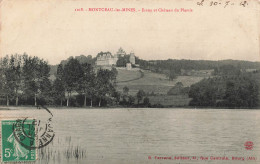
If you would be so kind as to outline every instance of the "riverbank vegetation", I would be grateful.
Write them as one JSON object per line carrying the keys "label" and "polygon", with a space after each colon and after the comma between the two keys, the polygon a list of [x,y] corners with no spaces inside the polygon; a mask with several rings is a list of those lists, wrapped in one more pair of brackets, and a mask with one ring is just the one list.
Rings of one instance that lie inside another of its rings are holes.
{"label": "riverbank vegetation", "polygon": [[[33,57],[26,54],[20,55],[16,54],[3,57],[0,62],[0,104],[8,106],[11,105],[31,105],[36,106],[40,105],[86,107],[86,106],[107,107],[182,107],[186,106],[203,107],[253,108],[259,107],[259,88],[260,81],[259,68],[259,63],[255,62],[239,61],[201,61],[179,60],[164,60],[148,61],[142,60],[136,57],[136,61],[139,65],[140,69],[129,71],[115,68],[103,69],[95,66],[95,59],[90,56],[71,57],[67,60],[63,61],[53,69],[54,67],[48,64],[48,62],[35,56]],[[56,77],[51,79],[51,75]]]}

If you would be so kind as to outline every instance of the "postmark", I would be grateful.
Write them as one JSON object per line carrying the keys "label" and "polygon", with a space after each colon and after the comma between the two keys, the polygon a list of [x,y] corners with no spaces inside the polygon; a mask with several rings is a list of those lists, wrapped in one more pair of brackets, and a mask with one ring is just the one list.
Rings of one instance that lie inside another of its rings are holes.
{"label": "postmark", "polygon": [[[53,128],[53,127],[51,124],[52,118],[50,118],[46,121],[48,122],[43,123],[43,121],[34,119],[29,127],[28,128],[26,123],[28,118],[23,119],[25,120],[18,119],[13,125],[13,134],[17,142],[18,142],[25,148],[29,150],[40,148],[41,148],[48,145],[53,139],[55,135]],[[26,129],[31,129],[27,132],[26,133]],[[29,142],[25,141],[28,140],[29,140]],[[35,129],[35,133],[34,131]]]}
{"label": "postmark", "polygon": [[35,161],[36,159],[37,154],[36,153],[36,149],[27,149],[23,146],[17,141],[16,137],[24,143],[33,146],[35,146],[36,142],[35,141],[35,127],[33,124],[33,120],[31,119],[26,119],[23,124],[24,124],[23,133],[31,136],[30,137],[30,138],[24,136],[15,132],[15,136],[13,130],[13,125],[18,121],[16,120],[3,120],[1,121],[2,135],[2,161],[5,162],[26,161]]}
{"label": "postmark", "polygon": [[[46,146],[50,143],[51,143],[54,138],[55,134],[54,129],[53,131],[52,121],[53,115],[47,107],[41,106],[43,110],[44,108],[50,115],[50,117],[46,120],[41,120],[33,119],[33,120],[29,126],[28,128],[26,124],[28,118],[22,119],[24,120],[18,119],[17,119],[15,123],[13,125],[13,134],[17,142],[18,142],[25,148],[29,150],[36,149],[38,149]],[[26,134],[26,129],[30,129],[32,130],[27,133]],[[31,141],[29,142],[24,142],[27,140],[26,139]],[[35,144],[33,143],[35,140]]]}

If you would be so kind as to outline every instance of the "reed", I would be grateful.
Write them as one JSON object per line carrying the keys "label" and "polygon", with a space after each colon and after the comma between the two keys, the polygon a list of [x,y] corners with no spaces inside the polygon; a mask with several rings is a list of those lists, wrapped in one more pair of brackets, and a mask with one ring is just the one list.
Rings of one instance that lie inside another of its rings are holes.
{"label": "reed", "polygon": [[63,163],[61,162],[65,160],[70,161],[77,161],[77,160],[86,158],[86,149],[81,148],[81,146],[77,144],[72,144],[71,140],[71,136],[67,137],[63,138],[58,138],[55,140],[53,140],[57,142],[53,142],[49,145],[38,150],[38,160],[42,163]]}

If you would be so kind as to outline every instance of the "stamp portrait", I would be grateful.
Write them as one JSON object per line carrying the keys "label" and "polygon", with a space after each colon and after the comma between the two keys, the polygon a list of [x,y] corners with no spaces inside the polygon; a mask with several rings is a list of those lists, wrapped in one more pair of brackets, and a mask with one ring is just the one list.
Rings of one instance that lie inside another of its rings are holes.
{"label": "stamp portrait", "polygon": [[[24,122],[21,121],[23,120],[2,120],[1,123],[2,134],[1,138],[2,146],[2,161],[4,162],[25,161],[35,161],[36,159],[36,149],[28,149],[21,145],[20,142],[21,142],[27,145],[34,146],[35,146],[35,140],[36,142],[35,135],[35,126],[33,122],[33,120],[29,120],[29,119]],[[14,124],[16,124],[16,126],[14,129]]]}

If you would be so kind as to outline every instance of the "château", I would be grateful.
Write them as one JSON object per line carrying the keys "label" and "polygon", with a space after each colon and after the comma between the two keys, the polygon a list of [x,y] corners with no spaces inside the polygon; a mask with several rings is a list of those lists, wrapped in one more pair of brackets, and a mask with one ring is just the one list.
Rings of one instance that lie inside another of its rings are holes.
{"label": "ch\u00e2teau", "polygon": [[97,66],[110,66],[117,65],[118,58],[123,56],[127,55],[131,56],[129,58],[129,63],[134,64],[135,64],[135,56],[134,52],[130,52],[130,54],[126,54],[126,52],[120,47],[116,54],[114,55],[113,55],[109,52],[102,52],[98,53],[96,63]]}

